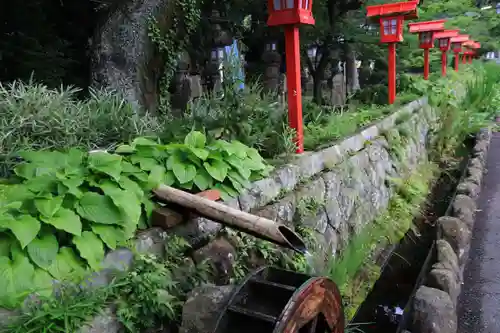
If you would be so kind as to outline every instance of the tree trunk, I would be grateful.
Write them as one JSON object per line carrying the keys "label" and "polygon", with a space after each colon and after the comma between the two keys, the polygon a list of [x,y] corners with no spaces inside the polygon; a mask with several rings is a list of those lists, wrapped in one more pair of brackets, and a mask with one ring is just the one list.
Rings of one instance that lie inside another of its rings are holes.
{"label": "tree trunk", "polygon": [[345,70],[347,90],[347,94],[350,95],[354,93],[360,89],[359,78],[358,72],[356,66],[356,56],[355,52],[350,44],[346,42],[344,45],[345,61]]}
{"label": "tree trunk", "polygon": [[168,21],[173,7],[174,2],[166,0],[128,0],[110,13],[106,21],[97,29],[93,40],[92,69],[92,86],[96,88],[111,89],[119,93],[138,110],[143,107],[152,111],[156,109],[158,99],[157,92],[157,80],[161,72],[162,62],[148,34],[151,17],[156,17],[160,30],[164,29],[169,25]]}

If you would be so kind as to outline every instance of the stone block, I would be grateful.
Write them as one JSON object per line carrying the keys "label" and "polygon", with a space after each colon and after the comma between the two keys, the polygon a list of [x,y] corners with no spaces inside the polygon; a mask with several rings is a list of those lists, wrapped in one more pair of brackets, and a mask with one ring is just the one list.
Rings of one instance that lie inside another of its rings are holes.
{"label": "stone block", "polygon": [[270,177],[254,182],[249,189],[245,190],[239,197],[239,201],[240,205],[242,211],[248,212],[253,209],[265,206],[279,195],[281,191],[281,185],[279,181],[273,177]]}
{"label": "stone block", "polygon": [[433,268],[444,268],[454,272],[458,279],[461,275],[459,265],[458,258],[453,249],[449,243],[443,239],[436,240],[437,256],[437,262],[433,266]]}
{"label": "stone block", "polygon": [[455,273],[447,269],[443,269],[435,268],[428,274],[426,285],[429,287],[441,290],[447,293],[452,301],[455,308],[457,304],[457,299],[460,292],[460,285]]}
{"label": "stone block", "polygon": [[325,168],[324,159],[324,154],[321,152],[305,152],[298,158],[294,162],[299,168],[299,179],[304,180],[310,178],[315,175],[319,174]]}
{"label": "stone block", "polygon": [[295,187],[299,181],[300,171],[299,166],[291,164],[286,165],[282,166],[277,170],[275,172],[276,177],[278,181],[281,186],[281,191],[292,191]]}
{"label": "stone block", "polygon": [[169,232],[175,235],[182,237],[189,243],[192,248],[197,248],[209,239],[215,236],[222,228],[222,224],[213,221],[205,218],[199,217],[189,219],[187,222],[186,222],[175,227],[169,230]]}
{"label": "stone block", "polygon": [[478,197],[480,191],[480,187],[476,184],[472,182],[468,182],[464,181],[464,182],[459,183],[457,187],[457,194],[460,194],[468,196],[474,199]]}
{"label": "stone block", "polygon": [[457,319],[456,310],[450,297],[446,292],[433,288],[422,286],[417,291],[414,299],[413,300],[411,318],[412,327],[411,332],[431,333],[457,333]]}
{"label": "stone block", "polygon": [[165,245],[165,241],[167,236],[166,232],[159,228],[154,227],[141,232],[136,236],[135,243],[135,248],[138,253],[143,253],[152,254],[160,258],[164,257]]}
{"label": "stone block", "polygon": [[464,256],[466,248],[470,241],[471,233],[466,225],[463,221],[458,218],[449,216],[441,216],[436,222],[440,236],[443,239],[449,243],[458,257],[459,263],[463,263],[466,259]]}
{"label": "stone block", "polygon": [[213,268],[214,278],[216,285],[222,285],[229,284],[236,258],[236,251],[232,244],[226,239],[222,237],[219,237],[212,241],[205,246],[193,252],[193,258],[196,264],[198,264],[206,260]]}
{"label": "stone block", "polygon": [[113,308],[109,307],[104,309],[101,313],[93,318],[92,321],[82,327],[78,331],[78,333],[117,333],[122,332],[123,328],[116,315]]}
{"label": "stone block", "polygon": [[452,204],[452,215],[462,220],[468,227],[471,231],[474,223],[474,217],[476,209],[476,204],[473,199],[467,196],[461,194],[457,194]]}
{"label": "stone block", "polygon": [[207,284],[196,288],[188,295],[187,300],[183,305],[181,326],[179,332],[180,333],[212,333],[214,330],[220,313],[226,306],[230,296],[234,290],[234,286],[216,286]]}

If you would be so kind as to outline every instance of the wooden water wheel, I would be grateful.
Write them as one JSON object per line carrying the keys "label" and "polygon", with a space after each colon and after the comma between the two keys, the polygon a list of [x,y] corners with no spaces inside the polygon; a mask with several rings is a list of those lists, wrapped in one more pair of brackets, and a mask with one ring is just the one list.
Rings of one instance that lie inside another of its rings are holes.
{"label": "wooden water wheel", "polygon": [[344,333],[344,315],[341,297],[338,289],[334,282],[324,277],[316,277],[271,267],[263,267],[248,276],[232,295],[227,306],[218,319],[214,333]]}

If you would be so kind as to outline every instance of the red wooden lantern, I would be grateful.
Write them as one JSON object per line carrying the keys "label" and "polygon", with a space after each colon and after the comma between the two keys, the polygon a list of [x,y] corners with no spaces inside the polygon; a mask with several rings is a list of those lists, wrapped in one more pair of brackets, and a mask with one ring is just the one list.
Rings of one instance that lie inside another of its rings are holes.
{"label": "red wooden lantern", "polygon": [[405,19],[414,19],[418,17],[417,8],[418,1],[410,1],[406,2],[401,2],[379,5],[367,6],[367,17],[371,22],[380,24],[380,43],[388,43],[389,48],[388,65],[388,86],[389,104],[394,104],[396,93],[396,52],[395,43],[403,41],[403,23]]}
{"label": "red wooden lantern", "polygon": [[453,37],[457,36],[459,34],[459,30],[445,30],[443,31],[434,33],[434,37],[438,42],[438,46],[442,53],[441,56],[441,68],[442,76],[446,76],[447,62],[447,52],[450,48],[451,42],[450,44],[450,39]]}
{"label": "red wooden lantern", "polygon": [[410,33],[418,33],[419,35],[420,48],[424,49],[424,79],[427,80],[429,75],[429,49],[434,46],[434,33],[444,30],[444,24],[447,20],[435,20],[431,21],[412,23],[408,24]]}
{"label": "red wooden lantern", "polygon": [[267,23],[270,26],[284,26],[285,38],[286,71],[287,83],[287,94],[289,125],[295,132],[296,152],[299,154],[304,152],[303,135],[302,100],[300,53],[299,30],[298,24],[305,24],[314,25],[315,21],[312,15],[312,0],[268,0],[269,17]]}
{"label": "red wooden lantern", "polygon": [[268,26],[274,26],[296,24],[307,24],[314,25],[315,21],[312,15],[312,4],[313,0],[268,0],[269,17],[267,22]]}
{"label": "red wooden lantern", "polygon": [[469,36],[467,35],[459,35],[454,37],[450,38],[452,52],[453,51],[455,54],[455,71],[458,71],[459,65],[459,55],[461,51],[462,53],[462,44],[469,40]]}

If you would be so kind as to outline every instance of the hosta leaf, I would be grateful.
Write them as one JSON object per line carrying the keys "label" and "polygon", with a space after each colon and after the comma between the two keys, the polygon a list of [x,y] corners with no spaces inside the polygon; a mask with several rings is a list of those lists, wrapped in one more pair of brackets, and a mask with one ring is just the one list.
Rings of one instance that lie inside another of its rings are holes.
{"label": "hosta leaf", "polygon": [[226,178],[229,167],[225,162],[217,160],[209,160],[203,164],[206,170],[214,179],[219,181],[222,182]]}
{"label": "hosta leaf", "polygon": [[213,179],[204,168],[202,168],[197,171],[197,175],[194,179],[194,184],[202,191],[203,191],[213,186]]}
{"label": "hosta leaf", "polygon": [[101,263],[104,258],[104,247],[102,242],[97,235],[92,232],[88,231],[84,231],[81,236],[75,236],[72,241],[75,245],[80,254],[82,258],[86,259],[90,267],[95,270],[99,269]]}
{"label": "hosta leaf", "polygon": [[[128,225],[137,225],[141,214],[141,208],[140,201],[133,192],[123,190],[116,185],[109,181],[106,181],[100,186],[104,193],[111,198],[115,206],[119,208],[123,212],[125,216],[121,216],[122,220],[126,216],[126,220],[121,223]],[[93,221],[96,222],[100,223],[97,221]]]}
{"label": "hosta leaf", "polygon": [[16,237],[19,241],[23,249],[34,239],[40,230],[41,224],[37,219],[29,215],[20,215],[20,216],[12,220],[8,223],[8,227]]}
{"label": "hosta leaf", "polygon": [[190,182],[195,178],[197,171],[195,166],[188,162],[187,163],[181,159],[179,155],[175,154],[170,156],[168,164],[170,164],[173,172],[179,184],[182,184]]}
{"label": "hosta leaf", "polygon": [[63,230],[67,232],[77,236],[81,235],[82,228],[82,224],[79,216],[69,209],[61,208],[54,216],[50,217],[41,217],[42,221],[53,226],[59,230]]}
{"label": "hosta leaf", "polygon": [[56,257],[59,250],[59,245],[55,236],[51,234],[46,235],[42,236],[35,239],[27,246],[27,251],[32,261],[38,266],[44,269],[48,269],[52,262]]}
{"label": "hosta leaf", "polygon": [[247,179],[249,178],[251,174],[251,170],[244,164],[244,161],[239,158],[235,155],[231,155],[226,159],[227,163],[228,163],[232,166],[240,173],[243,178]]}
{"label": "hosta leaf", "polygon": [[202,133],[198,131],[191,131],[185,138],[184,143],[189,146],[196,148],[204,148],[204,147],[206,143],[206,136]]}
{"label": "hosta leaf", "polygon": [[66,178],[61,181],[63,185],[67,188],[68,193],[69,193],[79,198],[83,195],[82,191],[78,187],[82,185],[83,181],[83,178]]}
{"label": "hosta leaf", "polygon": [[173,184],[174,184],[176,179],[174,174],[173,171],[169,170],[165,173],[164,184],[169,186]]}
{"label": "hosta leaf", "polygon": [[243,177],[240,173],[233,170],[229,170],[231,171],[228,171],[228,177],[232,184],[234,185],[234,182],[238,182],[242,186],[245,188],[248,188],[251,184],[251,183],[248,179],[248,178]]}
{"label": "hosta leaf", "polygon": [[164,167],[160,165],[156,165],[150,172],[148,179],[148,186],[151,188],[155,188],[157,187],[164,182],[166,170],[165,167]]}
{"label": "hosta leaf", "polygon": [[98,235],[105,244],[111,249],[116,249],[116,245],[120,243],[125,240],[125,236],[123,230],[120,228],[115,226],[107,225],[92,224],[91,228],[94,233]]}
{"label": "hosta leaf", "polygon": [[234,140],[230,143],[234,148],[235,146],[235,154],[238,158],[243,159],[247,156],[247,152],[249,148],[249,147],[239,141],[235,140]]}
{"label": "hosta leaf", "polygon": [[155,166],[159,164],[159,162],[155,159],[150,157],[146,157],[134,155],[130,157],[131,162],[134,164],[139,164],[141,169],[147,171],[152,170]]}
{"label": "hosta leaf", "polygon": [[11,260],[7,257],[0,257],[0,281],[2,281],[2,286],[0,289],[0,307],[13,308],[15,307],[31,292],[33,285],[34,268],[27,257],[23,255],[19,255]]}
{"label": "hosta leaf", "polygon": [[0,233],[0,257],[5,256],[9,256],[11,248],[11,244],[12,245],[14,241],[12,238],[12,237],[5,233]]}
{"label": "hosta leaf", "polygon": [[216,183],[215,189],[216,189],[220,192],[222,200],[225,201],[231,200],[232,198],[237,196],[238,194],[239,193],[232,188],[224,184],[219,184],[221,183],[217,184]]}
{"label": "hosta leaf", "polygon": [[[208,157],[210,152],[204,149],[189,147],[190,152],[196,156],[198,158],[203,161],[205,161]],[[195,157],[192,158],[195,159]],[[193,162],[195,162],[194,160]]]}
{"label": "hosta leaf", "polygon": [[51,195],[45,195],[47,196],[36,198],[34,201],[35,206],[41,215],[47,217],[52,217],[60,208],[62,204],[64,197],[62,196],[58,196],[54,197]]}
{"label": "hosta leaf", "polygon": [[120,145],[115,149],[115,153],[118,154],[122,154],[133,153],[135,150],[135,148],[129,145]]}
{"label": "hosta leaf", "polygon": [[153,201],[148,198],[145,197],[142,202],[147,218],[148,222],[152,214],[152,213],[156,207],[156,205]]}
{"label": "hosta leaf", "polygon": [[72,248],[66,247],[62,247],[54,260],[48,269],[48,272],[55,278],[60,281],[67,280],[77,281],[80,278],[85,274],[85,269],[82,262],[75,253]]}
{"label": "hosta leaf", "polygon": [[50,193],[57,189],[57,183],[58,181],[54,173],[54,175],[49,175],[41,177],[37,177],[29,180],[24,183],[27,189],[34,193],[38,194],[39,193]]}
{"label": "hosta leaf", "polygon": [[154,146],[158,145],[158,142],[156,142],[147,138],[143,137],[139,137],[133,140],[131,145],[134,147],[139,146]]}
{"label": "hosta leaf", "polygon": [[52,295],[53,289],[53,279],[50,274],[46,271],[42,269],[38,268],[36,268],[34,273],[33,280],[33,291],[42,296],[48,297]]}
{"label": "hosta leaf", "polygon": [[89,154],[88,159],[89,167],[93,170],[106,174],[117,180],[119,180],[122,169],[121,163],[122,157],[118,155],[114,154],[110,154],[105,152],[97,152]]}
{"label": "hosta leaf", "polygon": [[77,213],[83,218],[90,221],[103,224],[119,224],[123,222],[123,217],[118,208],[110,197],[92,192],[86,192],[79,201],[76,207]]}
{"label": "hosta leaf", "polygon": [[119,183],[120,187],[126,191],[133,192],[139,200],[144,196],[144,192],[139,185],[128,177],[121,176]]}

